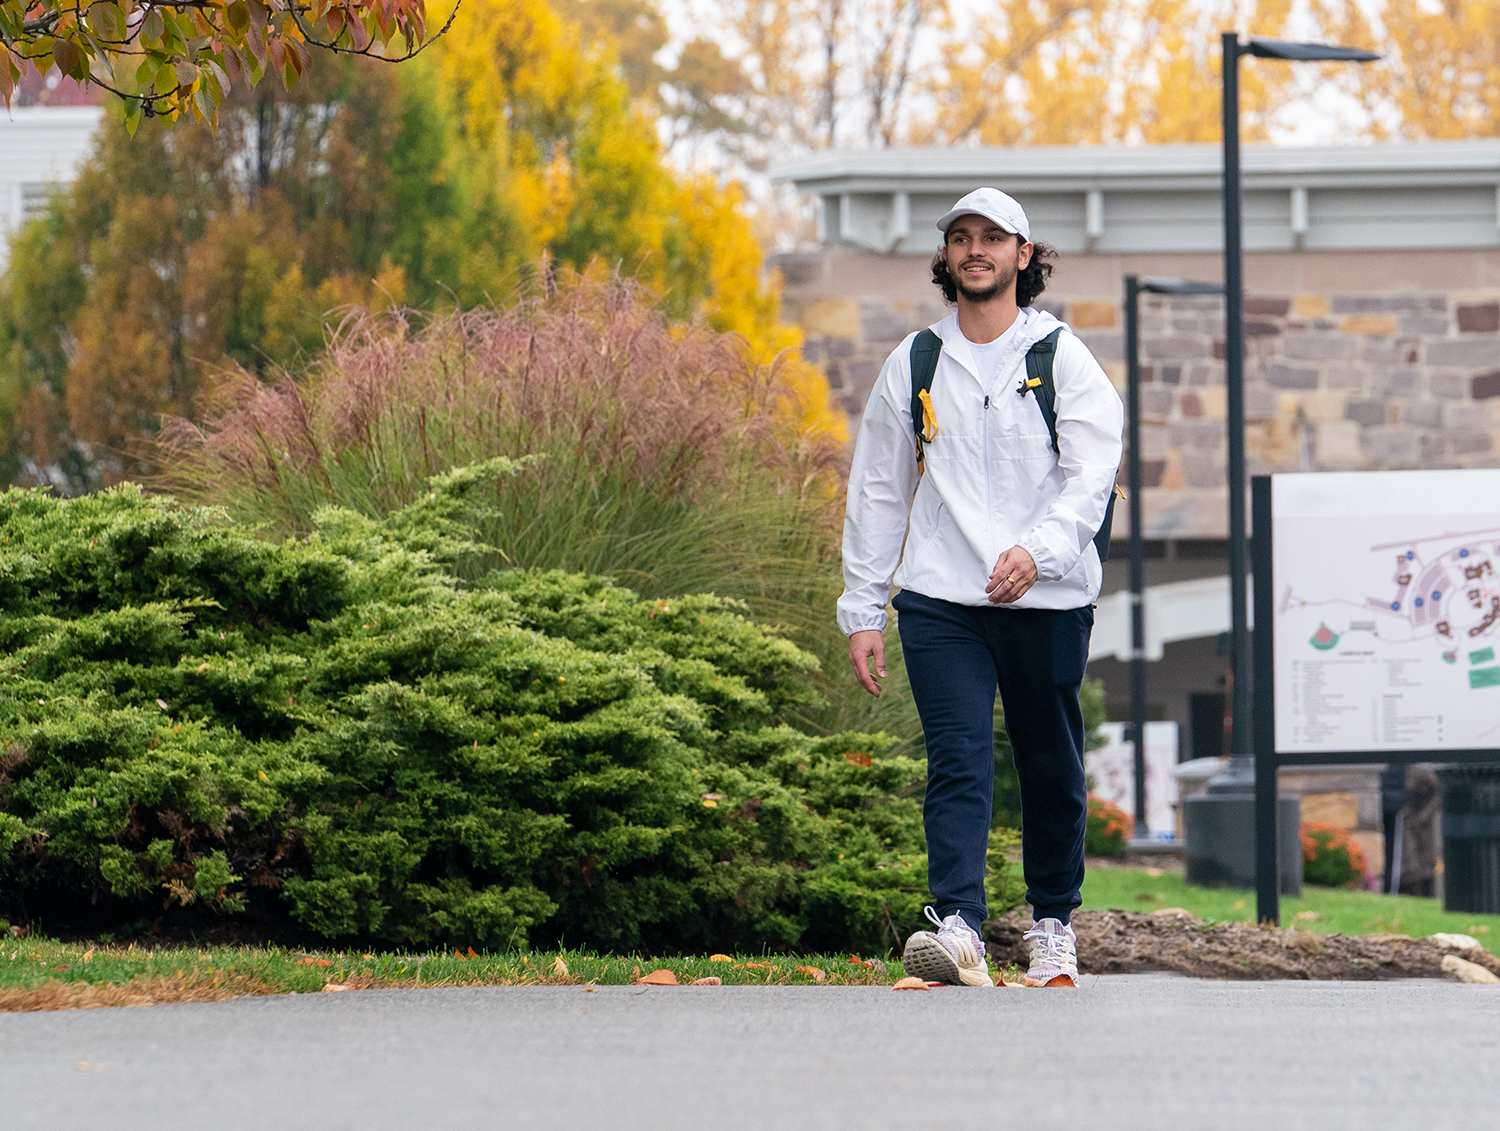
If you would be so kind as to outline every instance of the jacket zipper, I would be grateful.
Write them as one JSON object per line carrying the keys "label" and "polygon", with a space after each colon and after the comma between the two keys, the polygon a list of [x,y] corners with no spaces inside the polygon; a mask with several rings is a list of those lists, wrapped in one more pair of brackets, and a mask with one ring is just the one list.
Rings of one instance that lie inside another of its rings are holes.
{"label": "jacket zipper", "polygon": [[986,519],[991,545],[991,558],[996,557],[993,514],[991,476],[988,437],[988,424],[991,395],[986,394],[984,401],[982,439],[983,447],[982,454],[986,493]]}

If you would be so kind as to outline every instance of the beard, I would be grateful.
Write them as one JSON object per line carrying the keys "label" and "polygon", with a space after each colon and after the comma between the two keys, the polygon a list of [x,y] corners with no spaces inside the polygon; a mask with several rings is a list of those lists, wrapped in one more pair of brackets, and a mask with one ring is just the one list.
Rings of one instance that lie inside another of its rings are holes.
{"label": "beard", "polygon": [[994,264],[994,274],[992,283],[981,287],[966,286],[958,273],[952,273],[956,290],[971,302],[980,303],[988,302],[1009,289],[1015,281],[1018,272],[1016,263],[1006,264]]}

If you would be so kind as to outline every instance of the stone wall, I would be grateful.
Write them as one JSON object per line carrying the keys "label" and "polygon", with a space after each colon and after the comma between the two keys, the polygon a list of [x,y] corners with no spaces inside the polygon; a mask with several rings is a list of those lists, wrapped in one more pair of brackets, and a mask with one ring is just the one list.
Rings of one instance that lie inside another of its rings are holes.
{"label": "stone wall", "polygon": [[[1500,467],[1500,289],[1382,293],[1352,277],[1342,286],[1311,293],[1275,293],[1262,285],[1246,298],[1246,370],[1247,468],[1252,475],[1269,471]],[[1141,296],[1142,448],[1148,537],[1222,537],[1225,527],[1224,322],[1221,298]],[[808,265],[786,262],[788,315],[803,325],[806,357],[824,366],[838,402],[857,420],[885,358],[905,335],[940,319],[949,310],[925,281],[924,263],[912,257],[883,257],[854,282],[858,297],[828,297]],[[1121,302],[1072,296],[1055,286],[1040,304],[1070,323],[1125,393]]]}

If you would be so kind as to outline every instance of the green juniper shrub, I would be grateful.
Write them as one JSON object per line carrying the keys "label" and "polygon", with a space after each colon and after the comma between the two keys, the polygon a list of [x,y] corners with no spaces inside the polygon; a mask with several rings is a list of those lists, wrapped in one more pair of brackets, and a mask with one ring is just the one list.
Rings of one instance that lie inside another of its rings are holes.
{"label": "green juniper shrub", "polygon": [[647,602],[597,576],[516,570],[461,583],[457,564],[483,550],[463,540],[471,513],[518,464],[499,458],[434,479],[428,494],[380,519],[325,508],[308,536],[274,543],[212,509],[187,507],[127,485],[77,500],[12,489],[0,501],[0,885],[22,890],[53,927],[116,930],[134,921],[198,922],[244,914],[276,933],[414,947],[590,946],[612,951],[789,948],[885,950],[917,923],[926,893],[920,762],[890,755],[883,735],[808,736],[782,723],[783,713],[813,700],[812,657],[746,617],[743,605],[709,595]]}

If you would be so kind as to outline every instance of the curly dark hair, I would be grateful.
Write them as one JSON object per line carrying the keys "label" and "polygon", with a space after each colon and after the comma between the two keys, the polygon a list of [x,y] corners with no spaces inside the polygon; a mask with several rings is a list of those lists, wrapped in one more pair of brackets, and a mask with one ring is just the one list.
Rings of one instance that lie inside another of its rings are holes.
{"label": "curly dark hair", "polygon": [[[1047,281],[1053,270],[1052,260],[1057,258],[1056,249],[1044,243],[1034,242],[1032,256],[1026,268],[1018,271],[1016,279],[1016,300],[1019,307],[1029,307],[1045,290]],[[947,302],[956,304],[958,294],[957,287],[940,250],[934,256],[931,266],[933,283],[941,289]]]}

